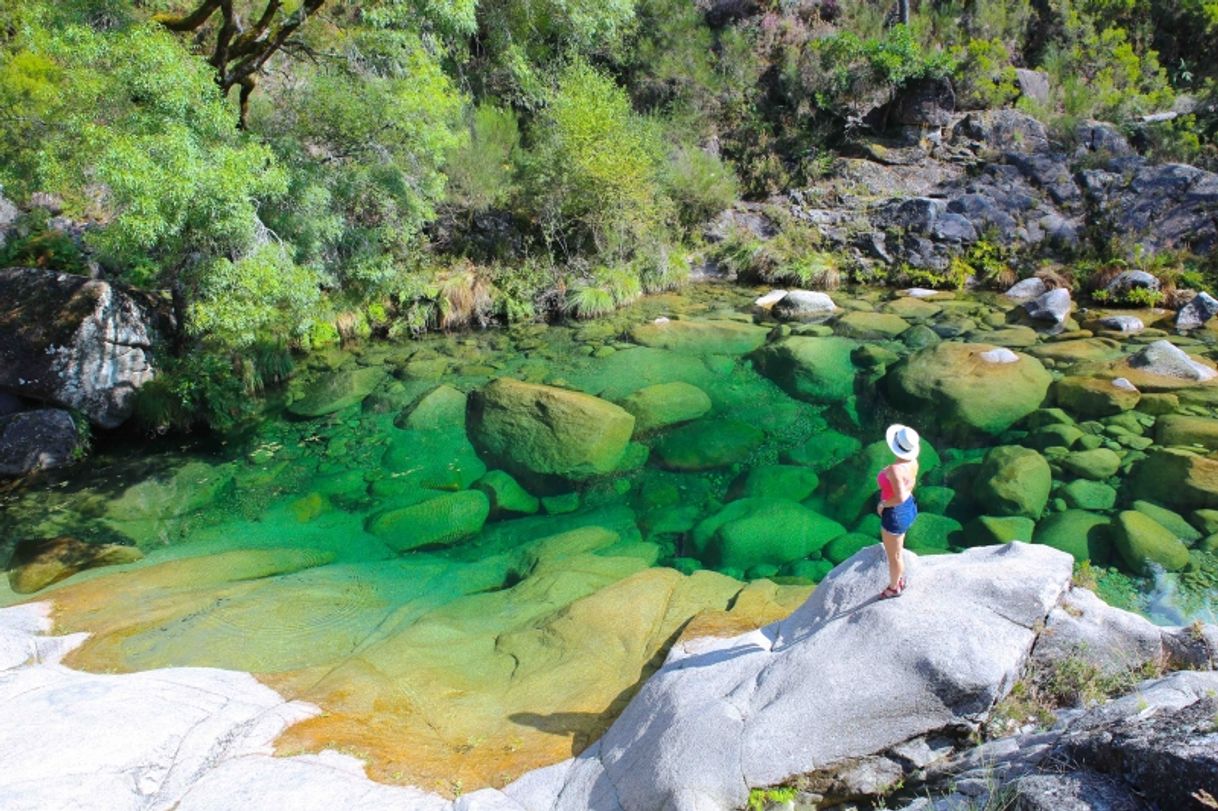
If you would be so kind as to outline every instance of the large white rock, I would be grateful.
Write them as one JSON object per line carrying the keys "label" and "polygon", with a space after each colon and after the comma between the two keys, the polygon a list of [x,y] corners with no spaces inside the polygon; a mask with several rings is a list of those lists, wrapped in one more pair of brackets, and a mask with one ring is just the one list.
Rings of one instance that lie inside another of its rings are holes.
{"label": "large white rock", "polygon": [[878,544],[861,551],[833,571],[799,610],[786,620],[734,638],[692,640],[674,646],[664,666],[645,685],[601,741],[568,764],[529,777],[504,791],[530,809],[597,809],[601,811],[646,811],[652,809],[729,809],[745,805],[750,787],[774,785],[795,776],[880,751],[929,732],[979,721],[1019,676],[1038,628],[1069,586],[1073,559],[1053,548],[1018,543],[973,549],[959,555],[923,558],[907,553],[909,588],[899,600],[876,600],[887,576],[884,555]]}

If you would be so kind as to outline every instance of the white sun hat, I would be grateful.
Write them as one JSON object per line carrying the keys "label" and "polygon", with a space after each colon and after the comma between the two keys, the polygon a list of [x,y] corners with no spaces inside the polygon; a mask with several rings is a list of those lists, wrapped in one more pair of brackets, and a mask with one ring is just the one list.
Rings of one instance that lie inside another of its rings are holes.
{"label": "white sun hat", "polygon": [[918,432],[913,428],[900,424],[893,424],[886,429],[886,441],[891,451],[899,458],[905,460],[912,460],[918,457],[920,450],[920,438]]}

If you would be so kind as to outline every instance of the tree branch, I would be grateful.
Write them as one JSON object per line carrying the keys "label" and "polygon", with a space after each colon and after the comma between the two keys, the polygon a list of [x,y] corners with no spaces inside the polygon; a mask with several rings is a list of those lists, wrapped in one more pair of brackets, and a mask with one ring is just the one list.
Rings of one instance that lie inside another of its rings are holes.
{"label": "tree branch", "polygon": [[178,32],[194,31],[201,27],[211,16],[220,5],[220,0],[205,0],[192,13],[184,15],[177,15],[166,12],[157,13],[152,16],[152,20],[170,30]]}

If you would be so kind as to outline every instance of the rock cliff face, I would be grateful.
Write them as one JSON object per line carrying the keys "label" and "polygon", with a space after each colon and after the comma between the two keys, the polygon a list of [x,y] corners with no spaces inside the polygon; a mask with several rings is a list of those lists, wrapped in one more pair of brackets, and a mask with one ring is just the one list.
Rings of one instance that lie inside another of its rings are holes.
{"label": "rock cliff face", "polygon": [[[1150,252],[1183,248],[1204,256],[1218,245],[1218,175],[1184,164],[1155,164],[1140,156],[1112,125],[1088,121],[1078,127],[1072,148],[1054,141],[1040,122],[1014,109],[953,114],[894,132],[861,146],[858,156],[843,158],[833,176],[809,188],[792,190],[769,203],[785,206],[798,219],[819,228],[831,246],[852,255],[864,265],[909,263],[912,267],[940,270],[985,237],[1009,248],[1040,254],[1071,252],[1095,235],[1106,240],[1113,234]],[[747,206],[724,217],[765,237],[775,233],[761,206]],[[722,221],[707,233],[712,240],[723,231]]]}
{"label": "rock cliff face", "polygon": [[135,392],[156,374],[151,353],[155,333],[152,299],[138,299],[103,281],[51,271],[28,268],[0,269],[0,300],[6,303],[0,314],[0,390],[78,410],[101,428],[114,428],[132,413]]}

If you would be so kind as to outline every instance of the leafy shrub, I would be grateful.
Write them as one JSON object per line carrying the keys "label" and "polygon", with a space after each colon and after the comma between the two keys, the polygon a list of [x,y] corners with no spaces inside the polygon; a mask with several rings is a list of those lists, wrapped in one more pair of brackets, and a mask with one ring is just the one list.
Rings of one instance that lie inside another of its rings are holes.
{"label": "leafy shrub", "polygon": [[955,84],[958,100],[963,107],[980,109],[1006,106],[1016,99],[1018,92],[1016,71],[1010,54],[1003,42],[997,39],[988,40],[973,39],[965,46],[956,50],[954,54],[957,63],[955,77]]}
{"label": "leafy shrub", "polygon": [[702,149],[682,145],[671,155],[663,173],[662,181],[665,191],[675,204],[679,222],[688,228],[701,224],[735,203],[739,197],[739,183],[732,168],[718,157]]}
{"label": "leafy shrub", "polygon": [[48,222],[49,216],[45,210],[37,210],[18,218],[0,249],[0,267],[18,266],[44,268],[81,275],[87,274],[89,270],[86,256],[75,239],[61,230],[50,226]]}
{"label": "leafy shrub", "polygon": [[593,318],[603,316],[613,312],[616,303],[612,291],[594,282],[582,281],[571,286],[567,292],[567,306],[568,312],[577,318]]}
{"label": "leafy shrub", "polygon": [[448,182],[447,190],[449,199],[461,207],[476,211],[504,204],[512,194],[515,168],[520,156],[520,130],[515,114],[511,110],[484,103],[475,108],[468,114],[468,137],[448,153],[444,169]]}

